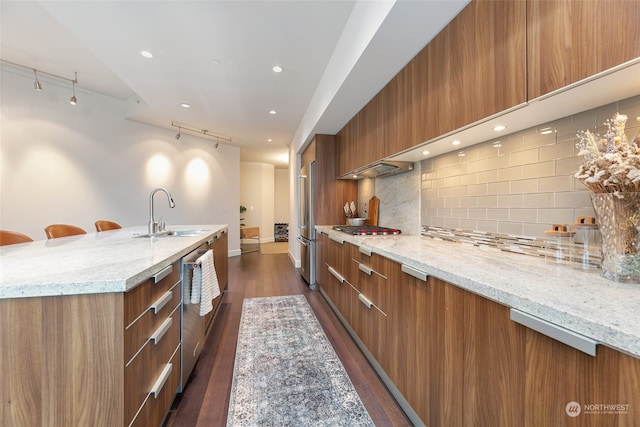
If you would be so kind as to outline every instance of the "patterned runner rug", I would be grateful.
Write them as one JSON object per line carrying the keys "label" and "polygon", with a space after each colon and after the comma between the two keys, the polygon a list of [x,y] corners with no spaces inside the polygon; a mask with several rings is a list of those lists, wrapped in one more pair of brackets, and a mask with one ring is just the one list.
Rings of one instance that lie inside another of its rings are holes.
{"label": "patterned runner rug", "polygon": [[236,353],[233,380],[227,422],[228,426],[374,426],[343,366],[303,295],[244,299]]}

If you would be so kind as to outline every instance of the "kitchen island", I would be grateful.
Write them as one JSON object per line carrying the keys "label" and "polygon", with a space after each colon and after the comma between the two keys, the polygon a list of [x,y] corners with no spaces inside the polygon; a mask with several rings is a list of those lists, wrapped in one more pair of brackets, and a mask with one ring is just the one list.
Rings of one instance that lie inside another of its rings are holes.
{"label": "kitchen island", "polygon": [[[146,227],[136,227],[0,247],[0,321],[2,401],[0,426],[98,426],[159,425],[170,407],[180,381],[180,334],[182,293],[180,283],[180,258],[197,249],[213,249],[217,242],[225,242],[217,248],[225,261],[227,257],[227,225],[192,225],[171,227],[183,233],[171,236],[139,237],[147,232]],[[221,289],[226,282],[226,263],[216,263]]]}
{"label": "kitchen island", "polygon": [[[419,425],[564,425],[568,418],[565,406],[574,401],[583,409],[579,425],[636,425],[640,420],[640,285],[614,283],[601,277],[598,270],[589,271],[549,262],[542,258],[412,235],[384,236],[355,236],[335,230],[330,226],[318,226],[319,280],[320,289],[414,422]],[[604,402],[620,404],[612,413],[586,413]]]}

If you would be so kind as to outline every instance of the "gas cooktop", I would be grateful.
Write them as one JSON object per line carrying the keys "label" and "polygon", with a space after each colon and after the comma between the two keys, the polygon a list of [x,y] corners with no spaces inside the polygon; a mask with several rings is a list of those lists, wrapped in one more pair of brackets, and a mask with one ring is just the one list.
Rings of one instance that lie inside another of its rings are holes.
{"label": "gas cooktop", "polygon": [[376,226],[346,226],[339,225],[332,227],[336,230],[344,232],[349,234],[356,235],[361,235],[365,236],[370,235],[396,235],[401,234],[401,230],[392,228]]}

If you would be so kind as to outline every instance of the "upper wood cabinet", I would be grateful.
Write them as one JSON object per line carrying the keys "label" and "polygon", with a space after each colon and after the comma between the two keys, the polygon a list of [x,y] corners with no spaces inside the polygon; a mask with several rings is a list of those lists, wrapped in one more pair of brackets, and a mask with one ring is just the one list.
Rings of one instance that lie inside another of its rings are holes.
{"label": "upper wood cabinet", "polygon": [[301,156],[304,164],[315,160],[316,164],[315,171],[315,222],[319,225],[327,225],[344,224],[345,220],[343,206],[346,201],[357,201],[357,181],[337,180],[337,165],[335,159],[339,158],[336,152],[336,136],[318,134],[314,138]]}
{"label": "upper wood cabinet", "polygon": [[550,1],[528,0],[527,5],[527,22],[528,98],[533,99],[613,67],[640,56],[640,2],[624,0],[604,0],[594,1],[572,0]]}
{"label": "upper wood cabinet", "polygon": [[357,130],[357,116],[355,116],[336,134],[336,141],[335,164],[336,164],[335,177],[337,177],[347,173],[357,168],[358,167],[357,152],[358,137]]}
{"label": "upper wood cabinet", "polygon": [[422,102],[422,119],[416,144],[432,139],[518,105],[526,101],[525,81],[526,75],[525,62],[526,44],[525,36],[526,14],[526,3],[521,1],[474,0],[438,34],[415,59],[422,74],[426,73],[426,83],[420,84],[417,89]]}

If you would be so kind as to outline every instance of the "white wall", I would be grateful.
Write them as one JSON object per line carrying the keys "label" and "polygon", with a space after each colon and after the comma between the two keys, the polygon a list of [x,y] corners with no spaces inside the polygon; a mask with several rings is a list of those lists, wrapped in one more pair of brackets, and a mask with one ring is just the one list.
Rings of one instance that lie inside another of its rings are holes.
{"label": "white wall", "polygon": [[251,162],[242,162],[240,167],[241,171],[240,182],[240,203],[248,209],[242,216],[244,224],[249,227],[260,227],[260,242],[274,242],[274,213],[275,167],[270,164]]}
{"label": "white wall", "polygon": [[289,173],[288,169],[276,169],[275,172],[274,209],[274,215],[275,223],[289,223]]}
{"label": "white wall", "polygon": [[70,223],[81,227],[90,232],[94,231],[94,222],[99,219],[113,220],[125,226],[146,225],[148,221],[148,201],[150,190],[162,185],[172,192],[177,207],[170,210],[163,194],[156,194],[156,216],[169,224],[229,224],[229,253],[239,253],[239,148],[220,144],[216,150],[212,141],[184,134],[178,142],[174,132],[124,119],[125,102],[77,88],[78,106],[69,105],[70,87],[48,81],[42,93],[33,90],[33,76],[7,67],[2,67],[1,93],[0,188],[0,228],[24,232],[36,240],[45,239],[44,226],[54,223]]}

